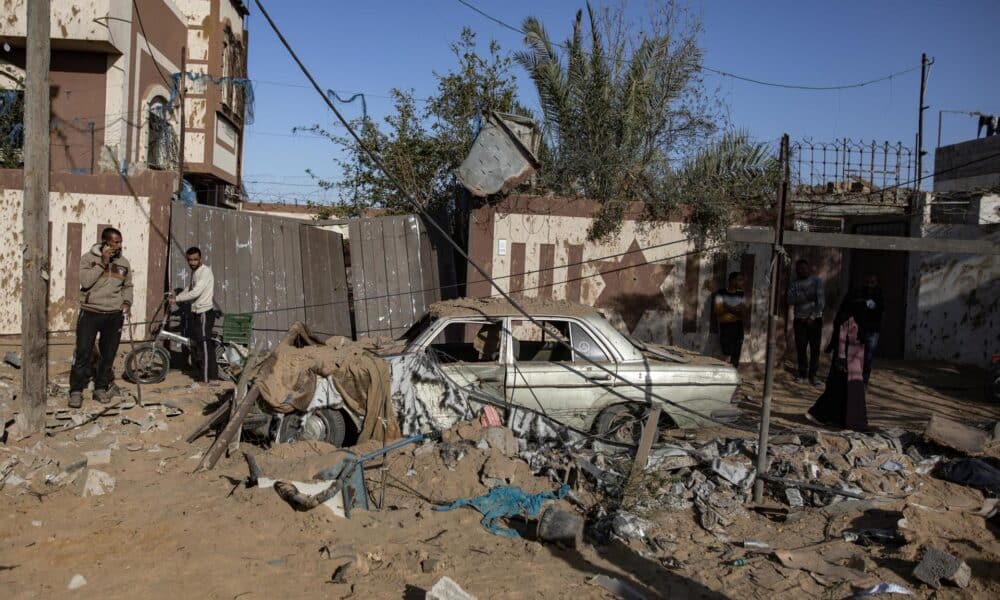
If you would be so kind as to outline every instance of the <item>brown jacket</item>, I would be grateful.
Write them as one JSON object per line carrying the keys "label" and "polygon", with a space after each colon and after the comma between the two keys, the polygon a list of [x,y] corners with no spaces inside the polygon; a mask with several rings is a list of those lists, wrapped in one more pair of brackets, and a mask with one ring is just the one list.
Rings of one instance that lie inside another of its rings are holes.
{"label": "brown jacket", "polygon": [[112,313],[121,311],[124,305],[133,303],[133,276],[129,261],[120,256],[114,258],[106,268],[102,263],[101,244],[95,244],[90,251],[82,256],[80,264],[81,308],[92,312]]}

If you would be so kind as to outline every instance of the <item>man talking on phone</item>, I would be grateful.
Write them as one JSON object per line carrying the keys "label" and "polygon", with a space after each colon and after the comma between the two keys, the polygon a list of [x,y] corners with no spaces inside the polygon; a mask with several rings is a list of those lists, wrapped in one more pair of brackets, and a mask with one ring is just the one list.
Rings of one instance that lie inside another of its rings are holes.
{"label": "man talking on phone", "polygon": [[[81,408],[83,400],[83,392],[93,376],[94,382],[93,399],[104,404],[109,403],[115,394],[113,366],[121,338],[125,315],[130,315],[130,309],[133,302],[133,277],[130,264],[122,255],[122,236],[119,230],[109,227],[102,231],[100,244],[96,244],[80,260],[81,299],[76,329],[76,342],[70,380],[69,407]],[[100,356],[96,374],[92,373],[93,353],[95,340],[98,344]]]}

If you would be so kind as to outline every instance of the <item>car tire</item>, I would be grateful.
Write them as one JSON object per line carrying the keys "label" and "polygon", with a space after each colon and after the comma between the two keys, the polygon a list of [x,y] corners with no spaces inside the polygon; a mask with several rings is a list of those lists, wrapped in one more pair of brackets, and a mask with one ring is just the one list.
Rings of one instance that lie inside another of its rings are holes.
{"label": "car tire", "polygon": [[347,428],[344,414],[340,411],[329,408],[321,408],[305,415],[289,414],[283,417],[279,426],[276,438],[278,442],[294,443],[300,441],[320,441],[328,443],[338,448],[342,446],[346,437]]}
{"label": "car tire", "polygon": [[[638,404],[617,404],[604,409],[598,416],[596,423],[596,433],[607,441],[633,445],[637,445],[641,437],[646,406]],[[654,435],[654,443],[659,439],[659,430]]]}

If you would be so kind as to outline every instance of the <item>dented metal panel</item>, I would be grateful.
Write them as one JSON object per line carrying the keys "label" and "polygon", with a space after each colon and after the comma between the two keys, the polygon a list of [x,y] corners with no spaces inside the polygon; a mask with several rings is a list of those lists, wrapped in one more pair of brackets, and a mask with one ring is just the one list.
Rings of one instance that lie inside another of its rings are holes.
{"label": "dented metal panel", "polygon": [[533,121],[522,117],[490,111],[484,114],[485,123],[475,140],[469,154],[456,171],[456,175],[463,185],[475,196],[483,197],[512,189],[532,176],[539,166],[536,155],[540,138]]}

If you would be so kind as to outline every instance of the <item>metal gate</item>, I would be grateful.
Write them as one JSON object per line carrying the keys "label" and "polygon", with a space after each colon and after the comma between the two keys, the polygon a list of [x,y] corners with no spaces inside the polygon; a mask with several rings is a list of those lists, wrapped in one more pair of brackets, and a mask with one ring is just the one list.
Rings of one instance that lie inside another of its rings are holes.
{"label": "metal gate", "polygon": [[343,247],[343,238],[339,233],[323,230],[299,220],[197,205],[188,206],[172,202],[168,289],[186,288],[191,274],[184,254],[188,247],[197,246],[202,250],[205,263],[211,267],[215,278],[214,300],[217,308],[226,314],[249,313],[253,315],[253,343],[269,347],[281,339],[293,321],[302,321],[318,334],[351,336],[350,310]]}

